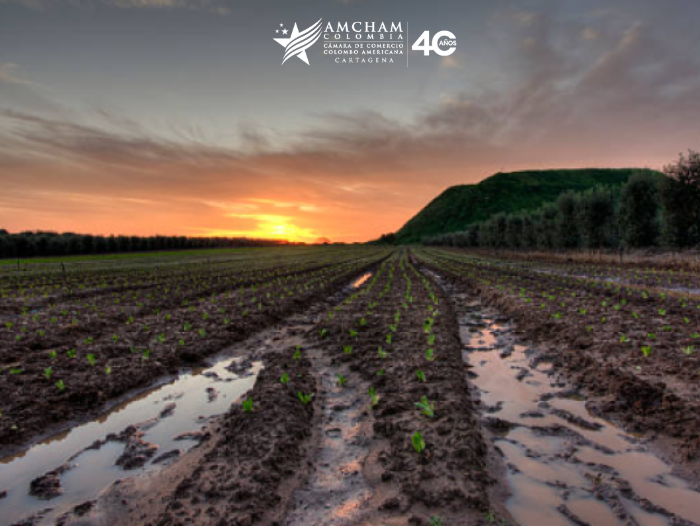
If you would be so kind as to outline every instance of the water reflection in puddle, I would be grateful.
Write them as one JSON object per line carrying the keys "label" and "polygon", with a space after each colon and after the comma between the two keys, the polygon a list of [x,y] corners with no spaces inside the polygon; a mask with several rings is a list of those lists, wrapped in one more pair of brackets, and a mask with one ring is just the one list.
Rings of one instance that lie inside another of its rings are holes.
{"label": "water reflection in puddle", "polygon": [[[246,376],[239,376],[227,369],[232,362],[230,358],[219,361],[211,367],[184,373],[168,383],[149,390],[117,406],[97,419],[45,440],[19,454],[0,460],[0,490],[8,490],[8,496],[0,501],[0,524],[10,524],[47,508],[53,508],[44,518],[44,522],[49,522],[79,503],[95,498],[99,493],[117,480],[136,474],[140,470],[125,470],[115,465],[115,461],[124,451],[124,442],[108,442],[98,449],[85,449],[96,441],[103,440],[110,433],[118,434],[129,426],[144,423],[142,440],[157,445],[158,449],[153,458],[175,449],[183,453],[198,443],[192,439],[175,439],[180,434],[199,430],[210,417],[226,412],[230,404],[251,388],[262,366],[261,362],[253,362]],[[29,487],[32,480],[62,465],[70,459],[73,467],[60,476],[63,494],[50,500],[41,500],[28,494]],[[149,461],[141,471],[157,469],[158,465]],[[160,416],[167,407],[166,415]]]}
{"label": "water reflection in puddle", "polygon": [[522,526],[570,526],[575,523],[599,526],[633,524],[656,526],[664,524],[696,524],[700,515],[700,493],[693,491],[686,482],[672,475],[670,467],[647,450],[638,438],[624,432],[609,422],[593,415],[587,410],[584,398],[564,392],[548,374],[548,365],[531,367],[526,347],[516,345],[511,328],[483,318],[481,308],[473,303],[462,307],[460,319],[462,340],[465,345],[465,358],[470,365],[471,381],[480,391],[484,422],[493,432],[493,443],[502,454],[507,470],[507,480],[511,494],[505,505],[513,517]]}
{"label": "water reflection in puddle", "polygon": [[373,273],[369,272],[364,274],[355,280],[351,285],[352,288],[359,288],[373,276]]}

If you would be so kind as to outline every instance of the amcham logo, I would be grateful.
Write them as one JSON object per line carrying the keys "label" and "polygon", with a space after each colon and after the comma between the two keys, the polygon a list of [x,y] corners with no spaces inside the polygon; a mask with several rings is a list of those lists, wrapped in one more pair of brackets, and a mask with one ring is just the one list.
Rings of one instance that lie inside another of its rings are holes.
{"label": "amcham logo", "polygon": [[[306,50],[314,44],[319,38],[322,32],[322,19],[319,19],[316,23],[303,31],[299,32],[296,22],[289,38],[275,38],[273,39],[285,48],[282,65],[290,58],[295,56],[304,62],[309,66],[309,62]],[[276,33],[281,33],[285,35],[288,33],[283,24],[280,24],[281,29],[275,29]]]}

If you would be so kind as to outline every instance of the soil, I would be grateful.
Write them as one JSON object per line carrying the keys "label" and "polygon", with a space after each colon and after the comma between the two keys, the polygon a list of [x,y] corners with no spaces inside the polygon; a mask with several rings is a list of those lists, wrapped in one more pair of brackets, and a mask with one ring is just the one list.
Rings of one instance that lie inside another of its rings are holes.
{"label": "soil", "polygon": [[[70,326],[62,328],[57,334],[45,339],[38,350],[32,343],[0,345],[0,371],[4,379],[0,383],[0,397],[4,417],[0,419],[0,456],[5,456],[24,448],[47,434],[85,420],[106,409],[123,394],[150,386],[186,366],[201,364],[205,358],[236,342],[297,312],[344,287],[351,278],[361,275],[375,264],[376,258],[357,265],[353,262],[314,268],[312,272],[301,272],[279,269],[274,270],[275,280],[266,283],[271,297],[281,296],[263,307],[255,301],[256,308],[244,310],[239,305],[242,300],[238,294],[222,294],[197,303],[196,309],[191,305],[176,307],[164,312],[176,299],[169,300],[160,305],[160,313],[146,315],[131,324],[125,324],[121,307],[112,307],[113,315],[102,314],[79,328]],[[66,354],[77,346],[78,351],[73,359]],[[55,383],[60,379],[65,387],[60,390]],[[300,289],[294,296],[287,294],[296,287]],[[55,311],[64,311],[67,307],[55,306]],[[193,328],[183,332],[185,324],[191,324]],[[55,357],[41,349],[53,349]],[[254,297],[261,292],[249,292],[248,296]],[[85,344],[86,338],[93,338],[92,343]],[[87,355],[93,356],[93,363],[88,362]],[[159,334],[167,337],[161,343]],[[28,353],[26,345],[33,347]]]}
{"label": "soil", "polygon": [[[112,374],[96,378],[87,362],[70,374],[57,366],[54,372],[74,384],[86,401],[70,402],[67,394],[45,395],[59,410],[29,400],[29,385],[12,378],[16,396],[8,395],[14,419],[23,423],[20,431],[4,428],[0,438],[37,436],[42,410],[58,423],[77,418],[127,389],[146,384],[278,322],[284,335],[232,364],[236,374],[244,377],[254,362],[262,360],[265,366],[243,400],[253,401],[250,411],[239,401],[188,438],[199,438],[199,445],[185,453],[178,449],[158,453],[135,427],[108,439],[124,442],[124,454],[118,462],[125,469],[163,462],[163,469],[116,483],[95,501],[86,501],[61,518],[60,524],[103,526],[334,525],[360,525],[603,524],[642,524],[648,516],[681,525],[694,525],[680,500],[677,511],[657,502],[636,485],[653,483],[692,497],[700,487],[700,393],[697,386],[698,352],[679,353],[695,344],[692,334],[700,328],[700,311],[694,299],[668,294],[632,274],[622,283],[473,259],[453,250],[414,249],[395,251],[389,258],[291,270],[283,269],[261,289],[216,294],[216,300],[171,307],[167,321],[161,311],[140,317],[137,331],[129,325],[102,327],[97,347],[100,357],[125,354],[124,363],[111,359]],[[183,334],[182,325],[206,314],[215,320],[193,326],[212,336],[183,352],[173,345],[153,346],[154,358],[133,357],[128,349],[146,324],[154,334]],[[645,463],[665,459],[674,469],[650,482],[615,461],[644,454]],[[32,491],[47,498],[61,490],[59,471],[50,471],[32,482]],[[500,368],[508,388],[484,387],[490,367]],[[344,286],[370,268],[374,273],[349,292]],[[168,418],[178,407],[176,400],[162,406],[159,419]],[[278,298],[256,311],[263,290]],[[220,326],[222,306],[232,318],[233,323]],[[544,510],[565,522],[546,522]],[[107,342],[113,331],[126,343]],[[217,388],[207,390],[207,400],[217,399]],[[521,405],[517,393],[535,398]],[[638,351],[641,346],[654,348],[647,356]],[[44,355],[34,366],[38,370],[47,363]],[[626,431],[622,439],[611,421]],[[41,522],[41,512],[26,523]]]}

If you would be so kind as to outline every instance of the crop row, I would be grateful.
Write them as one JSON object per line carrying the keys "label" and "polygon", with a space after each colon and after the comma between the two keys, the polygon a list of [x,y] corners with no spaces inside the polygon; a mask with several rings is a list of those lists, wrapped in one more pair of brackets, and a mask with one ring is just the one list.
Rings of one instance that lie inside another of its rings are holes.
{"label": "crop row", "polygon": [[[579,381],[595,388],[612,390],[618,398],[616,404],[636,414],[631,417],[655,426],[673,434],[687,436],[688,422],[699,393],[700,303],[694,298],[636,286],[555,274],[544,274],[534,269],[520,268],[453,252],[422,248],[417,255],[432,269],[460,283],[514,317],[536,338],[561,345],[555,361],[579,374]],[[688,439],[697,442],[697,436]]]}
{"label": "crop row", "polygon": [[[345,258],[312,271],[267,277],[264,281],[240,288],[148,311],[144,309],[131,311],[120,305],[117,317],[99,309],[85,308],[86,324],[65,322],[66,315],[55,324],[45,317],[24,317],[22,325],[5,327],[5,337],[32,333],[30,347],[24,339],[14,339],[2,348],[0,371],[0,443],[13,443],[48,424],[64,421],[77,413],[93,410],[106,401],[130,389],[144,385],[189,363],[198,363],[203,358],[296,311],[318,298],[324,297],[387,255],[386,249],[375,249],[360,256],[347,251]],[[29,323],[43,323],[46,329],[37,329]]]}
{"label": "crop row", "polygon": [[397,501],[385,503],[387,508],[416,509],[424,505],[429,511],[448,506],[454,511],[463,513],[468,509],[485,511],[489,505],[483,491],[488,478],[484,468],[485,447],[476,423],[465,380],[457,326],[449,301],[412,263],[406,250],[386,263],[367,287],[330,311],[317,336],[335,359],[349,364],[352,375],[338,380],[352,388],[356,374],[371,385],[366,394],[367,405],[372,414],[376,439],[388,441],[388,447],[379,454],[383,480],[397,484],[402,494]]}

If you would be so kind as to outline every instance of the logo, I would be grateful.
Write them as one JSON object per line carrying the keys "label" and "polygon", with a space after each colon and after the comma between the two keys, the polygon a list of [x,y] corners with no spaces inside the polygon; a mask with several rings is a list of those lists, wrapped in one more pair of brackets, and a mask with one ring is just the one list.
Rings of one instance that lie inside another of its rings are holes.
{"label": "logo", "polygon": [[[289,38],[275,38],[273,39],[285,48],[282,65],[290,58],[295,56],[304,62],[309,66],[309,62],[306,50],[314,44],[319,38],[322,32],[322,19],[319,19],[316,23],[303,31],[299,32],[296,22]],[[281,32],[286,35],[288,30],[283,28],[283,24],[279,24],[282,29],[276,29],[277,33]]]}
{"label": "logo", "polygon": [[409,66],[409,58],[419,54],[410,52],[418,52],[427,57],[432,54],[447,58],[456,51],[457,39],[452,31],[442,30],[434,34],[424,30],[409,49],[408,44],[408,22],[393,20],[382,20],[326,21],[325,26],[322,18],[301,32],[295,22],[291,31],[282,23],[274,29],[277,36],[274,40],[284,48],[282,65],[294,56],[310,66],[307,50],[320,40],[322,49],[318,54],[314,54],[314,62],[319,61],[326,64],[347,65],[365,65],[371,67],[384,65]]}
{"label": "logo", "polygon": [[[424,31],[413,45],[411,50],[418,51],[423,51],[425,56],[429,55],[431,51],[443,57],[451,55],[456,50],[456,37],[452,32],[444,30],[435,34],[430,44],[430,31]],[[441,48],[446,47],[446,49]]]}

